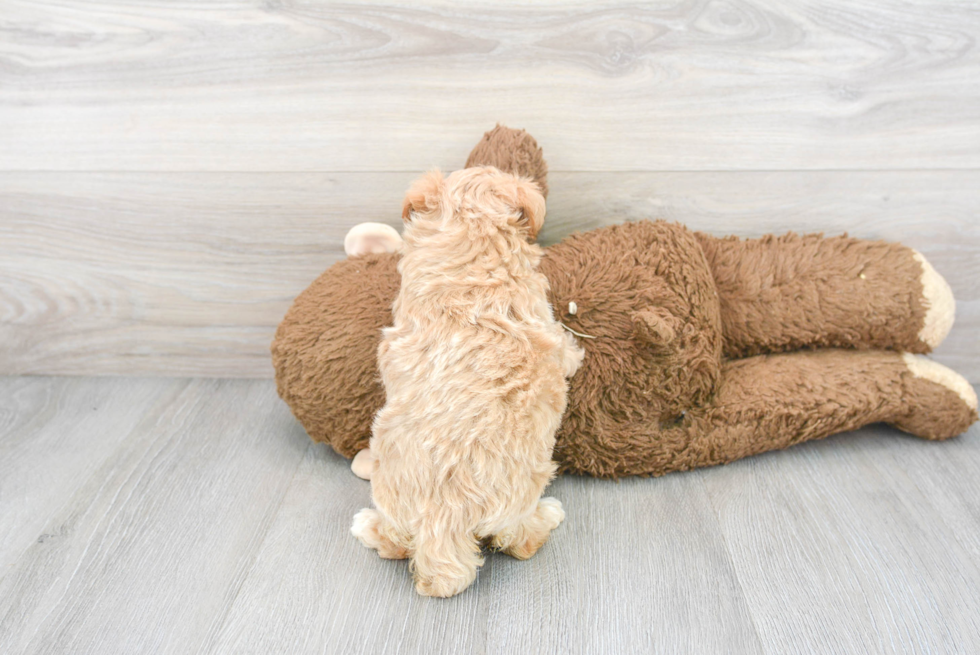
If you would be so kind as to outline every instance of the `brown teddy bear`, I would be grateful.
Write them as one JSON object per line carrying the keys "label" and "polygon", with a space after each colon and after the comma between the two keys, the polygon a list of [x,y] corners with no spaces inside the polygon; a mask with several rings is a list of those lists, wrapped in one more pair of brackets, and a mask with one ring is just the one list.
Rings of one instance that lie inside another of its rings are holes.
{"label": "brown teddy bear", "polygon": [[[653,475],[722,463],[882,421],[923,438],[944,439],[964,432],[977,417],[977,397],[968,382],[952,370],[921,356],[942,342],[953,322],[954,302],[949,286],[919,253],[898,244],[819,235],[768,237],[758,239],[718,238],[671,223],[642,221],[577,233],[548,248],[540,267],[550,280],[554,314],[586,350],[585,361],[570,383],[568,405],[553,454],[560,470],[600,476]],[[385,400],[374,359],[383,327],[391,323],[391,305],[400,284],[396,267],[400,237],[388,226],[366,225],[354,229],[345,245],[351,257],[332,266],[298,297],[278,328],[272,348],[278,391],[314,440],[329,443],[341,456],[352,457],[368,447],[372,419]],[[535,179],[546,194],[546,168],[539,146],[527,133],[497,126],[475,148],[466,165],[490,165]],[[368,450],[359,457],[354,470],[366,478],[372,469]]]}

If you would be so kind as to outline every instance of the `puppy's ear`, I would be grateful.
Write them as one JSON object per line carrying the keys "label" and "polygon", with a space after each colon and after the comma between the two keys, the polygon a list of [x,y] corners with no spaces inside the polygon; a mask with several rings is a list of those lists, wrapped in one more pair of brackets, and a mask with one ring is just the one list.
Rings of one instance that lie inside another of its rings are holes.
{"label": "puppy's ear", "polygon": [[433,170],[414,182],[408,191],[404,200],[402,214],[403,221],[409,222],[412,212],[432,212],[439,206],[445,182],[440,170]]}
{"label": "puppy's ear", "polygon": [[534,240],[543,226],[546,210],[546,202],[537,184],[528,180],[519,180],[516,190],[517,208],[521,214],[520,223],[527,226],[530,240]]}

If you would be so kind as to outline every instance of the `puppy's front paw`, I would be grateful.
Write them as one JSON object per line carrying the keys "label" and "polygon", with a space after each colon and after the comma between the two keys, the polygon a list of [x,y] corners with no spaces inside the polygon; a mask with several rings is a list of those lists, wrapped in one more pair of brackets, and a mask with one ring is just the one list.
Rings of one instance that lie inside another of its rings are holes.
{"label": "puppy's front paw", "polygon": [[563,373],[565,378],[571,378],[577,371],[581,365],[585,355],[584,349],[580,347],[572,334],[566,332],[563,356]]}
{"label": "puppy's front paw", "polygon": [[378,464],[378,460],[369,447],[358,452],[355,456],[351,464],[351,469],[354,474],[361,479],[370,480],[373,474],[377,470]]}

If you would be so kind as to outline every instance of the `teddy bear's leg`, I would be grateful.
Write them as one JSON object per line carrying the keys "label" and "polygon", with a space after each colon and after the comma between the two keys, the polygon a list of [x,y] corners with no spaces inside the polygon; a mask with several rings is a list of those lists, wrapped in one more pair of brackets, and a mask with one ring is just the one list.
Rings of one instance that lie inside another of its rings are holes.
{"label": "teddy bear's leg", "polygon": [[557,499],[548,497],[539,499],[534,511],[517,525],[496,534],[491,541],[491,547],[501,551],[517,559],[524,560],[529,558],[535,554],[547,540],[551,531],[557,527],[564,519],[565,515],[561,503]]}
{"label": "teddy bear's leg", "polygon": [[953,371],[921,356],[884,351],[829,350],[775,355],[766,355],[726,362],[723,372],[723,382],[710,406],[689,412],[682,425],[668,430],[661,440],[678,444],[665,469],[656,473],[717,464],[858,428],[874,422],[885,422],[925,439],[944,439],[963,433],[977,418],[977,397],[968,382]]}
{"label": "teddy bear's leg", "polygon": [[365,222],[357,225],[350,229],[345,237],[344,246],[347,257],[369,254],[394,253],[399,251],[402,246],[402,236],[392,227],[382,223]]}
{"label": "teddy bear's leg", "polygon": [[361,510],[355,515],[351,529],[351,533],[365,546],[376,550],[381,558],[388,559],[404,559],[409,557],[408,538],[400,534],[381,512],[375,509],[366,508]]}
{"label": "teddy bear's leg", "polygon": [[921,254],[900,244],[840,237],[824,238],[819,235],[768,237],[757,239],[718,238],[699,233],[698,238],[714,276],[720,298],[725,355],[734,358],[769,352],[781,352],[817,346],[868,349],[887,349],[921,353],[929,352],[944,339],[953,324],[955,305],[950,287]]}

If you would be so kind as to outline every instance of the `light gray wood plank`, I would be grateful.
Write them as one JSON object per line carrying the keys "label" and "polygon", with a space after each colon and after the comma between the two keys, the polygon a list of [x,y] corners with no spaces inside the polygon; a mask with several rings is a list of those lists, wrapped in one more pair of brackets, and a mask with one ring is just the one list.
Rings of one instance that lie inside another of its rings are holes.
{"label": "light gray wood plank", "polygon": [[[882,426],[700,472],[716,510],[756,627],[768,652],[865,653],[973,652],[980,648],[980,596],[980,565],[971,549],[963,546],[961,531],[980,529],[977,519],[913,483],[893,453],[911,450],[927,455],[923,467],[930,468],[939,460],[946,469],[964,452],[955,443],[911,443],[912,438]],[[980,433],[975,426],[962,440],[975,443]],[[961,478],[948,482],[961,490],[973,483]],[[976,443],[971,444],[971,457],[976,457]],[[946,523],[951,515],[959,522]]]}
{"label": "light gray wood plank", "polygon": [[221,632],[206,648],[211,653],[257,653],[280,652],[303,653],[484,653],[489,628],[486,623],[485,587],[493,581],[489,563],[479,573],[476,583],[465,593],[450,599],[432,599],[417,595],[406,562],[385,561],[358,543],[349,530],[355,512],[370,505],[370,484],[352,476],[348,462],[320,443],[310,448],[282,504],[281,509],[231,609]]}
{"label": "light gray wood plank", "polygon": [[[351,514],[368,501],[367,485],[351,477],[345,461],[318,445],[301,470],[211,652],[266,652],[277,645],[295,652],[515,652],[678,652],[959,652],[973,645],[977,566],[974,555],[936,510],[942,501],[903,483],[902,469],[882,457],[910,443],[929,449],[942,469],[958,458],[972,458],[970,466],[977,467],[977,451],[952,451],[946,446],[976,442],[978,431],[949,444],[916,442],[892,429],[869,430],[703,472],[616,483],[568,476],[555,481],[549,492],[563,500],[569,517],[539,554],[525,563],[490,554],[474,588],[447,602],[415,597],[403,563],[384,562],[358,545],[346,532]],[[958,529],[976,532],[975,518],[960,511]],[[316,528],[310,529],[310,508],[316,508]],[[950,486],[962,485],[967,477],[950,478]]]}
{"label": "light gray wood plank", "polygon": [[0,311],[7,318],[0,327],[0,370],[10,373],[137,374],[272,376],[269,349],[274,329],[295,296],[324,269],[343,255],[342,242],[347,230],[356,223],[393,215],[374,200],[382,182],[396,208],[411,176],[265,175],[181,174],[95,175],[1,174],[0,187]]}
{"label": "light gray wood plank", "polygon": [[383,561],[349,535],[349,524],[356,510],[369,504],[369,485],[351,476],[348,461],[317,445],[304,461],[220,635],[209,651],[219,653],[260,653],[283,649],[293,652],[367,653],[389,652],[582,653],[609,652],[713,652],[730,647],[736,652],[761,652],[714,517],[697,478],[677,476],[659,481],[628,480],[621,483],[569,477],[558,479],[548,492],[562,499],[569,516],[540,552],[524,563],[490,552],[474,586],[449,601],[416,596],[405,562]]}
{"label": "light gray wood plank", "polygon": [[[350,226],[370,219],[400,227],[400,202],[415,173],[273,174],[227,173],[0,173],[0,316],[0,373],[147,374],[266,377],[272,374],[268,350],[275,327],[295,296],[328,266],[343,257],[342,238]],[[553,173],[548,217],[541,241],[551,244],[573,231],[642,218],[668,218],[718,235],[824,231],[901,241],[923,252],[949,281],[958,300],[958,322],[936,357],[975,381],[980,379],[980,230],[975,211],[980,204],[980,171],[916,171],[908,172],[656,173]]]}
{"label": "light gray wood plank", "polygon": [[22,552],[37,540],[52,517],[71,502],[72,497],[125,441],[143,416],[169,401],[184,384],[167,380],[20,378],[5,378],[0,381],[0,524],[0,579]]}
{"label": "light gray wood plank", "polygon": [[488,653],[764,653],[716,518],[698,476],[673,475],[658,479],[627,479],[617,482],[574,476],[560,477],[547,492],[563,501],[567,520],[555,531],[546,547],[526,563],[494,555],[491,584],[482,592],[490,596],[488,611]]}
{"label": "light gray wood plank", "polygon": [[431,165],[452,166],[482,132],[499,121],[530,130],[547,147],[554,170],[704,170],[977,168],[980,164],[980,14],[972,1],[874,2],[738,0],[724,3],[592,3],[502,4],[482,9],[456,2],[427,7],[397,3],[272,3],[250,0],[216,4],[5,0],[0,75],[0,170],[143,170],[342,171],[417,170]]}
{"label": "light gray wood plank", "polygon": [[[12,653],[116,652],[193,653],[222,622],[247,572],[309,442],[277,398],[271,381],[196,381],[189,383],[173,401],[147,414],[126,441],[46,525],[43,536],[21,555],[0,583],[0,651]],[[107,438],[93,430],[92,440]]]}
{"label": "light gray wood plank", "polygon": [[[417,597],[405,562],[383,561],[348,534],[352,514],[369,502],[369,485],[350,474],[348,461],[308,441],[277,399],[271,381],[67,380],[0,378],[0,445],[5,453],[37,452],[35,470],[56,469],[65,477],[84,480],[0,579],[0,652],[87,652],[332,653],[381,652],[570,653],[615,652],[971,652],[978,647],[980,497],[972,483],[980,466],[980,428],[950,443],[925,443],[887,428],[871,428],[701,472],[615,482],[568,476],[555,481],[549,492],[563,500],[569,516],[542,551],[525,563],[491,553],[474,586],[450,601]],[[134,426],[130,423],[123,384],[156,389],[160,395]],[[70,444],[87,442],[94,451],[119,443],[97,470]],[[75,417],[74,439],[55,442],[49,436]],[[29,483],[0,503],[33,498]]]}
{"label": "light gray wood plank", "polygon": [[[874,436],[853,440],[852,448],[892,480],[897,493],[912,499],[928,498],[928,506],[920,504],[921,511],[938,517],[959,544],[970,554],[972,561],[980,563],[980,487],[973,482],[980,479],[980,426],[974,426],[966,435],[940,444],[925,444],[913,437],[896,438],[893,432],[880,428],[869,430]],[[918,493],[905,494],[904,489],[914,487]]]}

